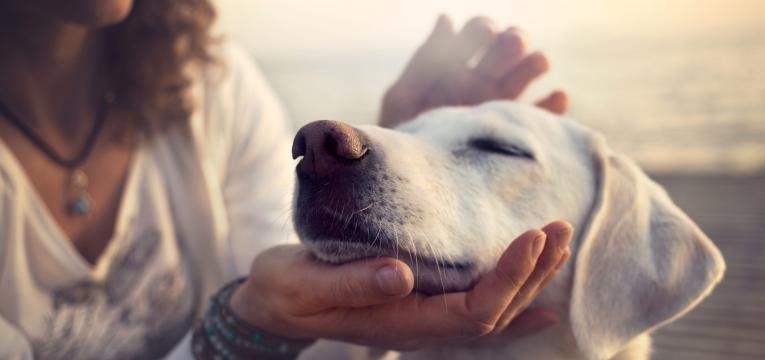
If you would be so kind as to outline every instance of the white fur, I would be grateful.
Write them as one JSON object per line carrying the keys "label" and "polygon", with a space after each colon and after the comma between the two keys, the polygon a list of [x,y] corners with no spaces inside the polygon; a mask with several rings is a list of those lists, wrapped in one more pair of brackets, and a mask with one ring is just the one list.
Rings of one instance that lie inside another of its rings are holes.
{"label": "white fur", "polygon": [[[451,288],[467,288],[480,274],[492,268],[507,245],[521,232],[556,219],[567,219],[575,228],[571,259],[540,295],[534,305],[555,309],[564,319],[559,325],[540,333],[514,340],[501,347],[424,349],[402,354],[400,359],[643,359],[649,356],[648,332],[686,313],[711,291],[724,272],[724,262],[718,250],[690,219],[634,163],[613,153],[598,134],[574,122],[531,107],[509,102],[493,102],[472,108],[449,108],[432,111],[394,131],[371,126],[357,127],[370,141],[372,151],[378,153],[386,176],[381,185],[397,190],[386,198],[398,207],[386,207],[385,213],[398,211],[407,222],[395,223],[381,219],[377,225],[379,234],[395,241],[421,284]],[[535,160],[483,152],[469,147],[468,141],[477,138],[493,138],[531,151]],[[333,255],[316,239],[301,239],[321,257],[331,261]],[[474,264],[472,271],[443,270],[432,263],[454,262]],[[327,342],[310,352],[319,358],[328,358],[330,351],[346,351]],[[368,216],[375,217],[375,203],[381,200],[370,195]],[[345,346],[357,353],[346,358],[363,358],[361,349]]]}

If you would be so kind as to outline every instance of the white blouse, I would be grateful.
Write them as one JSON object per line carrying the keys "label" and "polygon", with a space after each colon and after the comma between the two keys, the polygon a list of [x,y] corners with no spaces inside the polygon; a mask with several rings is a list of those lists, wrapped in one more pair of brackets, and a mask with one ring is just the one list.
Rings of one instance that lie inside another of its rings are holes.
{"label": "white blouse", "polygon": [[290,156],[291,132],[276,97],[243,50],[226,43],[217,50],[222,64],[197,71],[193,91],[198,104],[189,129],[176,129],[139,147],[132,160],[119,211],[114,235],[101,257],[92,265],[82,258],[45,207],[14,155],[0,140],[0,359],[57,359],[154,358],[160,357],[191,358],[188,332],[204,310],[208,297],[228,280],[247,273],[254,256],[267,247],[294,241],[290,212],[294,164]]}

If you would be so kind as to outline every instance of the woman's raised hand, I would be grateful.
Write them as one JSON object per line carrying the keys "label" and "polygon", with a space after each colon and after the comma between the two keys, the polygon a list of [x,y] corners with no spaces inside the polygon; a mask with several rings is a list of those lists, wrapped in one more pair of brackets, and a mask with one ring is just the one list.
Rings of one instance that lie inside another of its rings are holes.
{"label": "woman's raised hand", "polygon": [[[548,70],[549,63],[545,55],[539,52],[528,52],[523,33],[514,27],[499,32],[489,19],[481,17],[472,18],[459,32],[455,31],[448,17],[440,16],[433,31],[425,42],[416,52],[397,81],[390,87],[383,98],[379,122],[381,126],[392,127],[411,119],[423,111],[442,106],[472,105],[495,99],[516,100],[530,83]],[[554,91],[536,103],[540,107],[561,115],[567,110],[568,102],[567,95],[561,91]]]}

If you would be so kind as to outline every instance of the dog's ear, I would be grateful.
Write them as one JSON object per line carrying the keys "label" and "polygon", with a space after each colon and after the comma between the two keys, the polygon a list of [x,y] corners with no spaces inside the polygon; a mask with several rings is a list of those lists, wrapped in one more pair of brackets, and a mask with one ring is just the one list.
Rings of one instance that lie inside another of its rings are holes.
{"label": "dog's ear", "polygon": [[664,190],[650,179],[630,160],[613,154],[599,135],[595,135],[592,144],[597,183],[597,197],[587,225],[583,230],[576,260],[570,312],[571,325],[578,345],[587,358],[608,359],[635,337],[681,316],[704,298],[721,279],[725,266],[720,252],[709,239],[670,199]]}

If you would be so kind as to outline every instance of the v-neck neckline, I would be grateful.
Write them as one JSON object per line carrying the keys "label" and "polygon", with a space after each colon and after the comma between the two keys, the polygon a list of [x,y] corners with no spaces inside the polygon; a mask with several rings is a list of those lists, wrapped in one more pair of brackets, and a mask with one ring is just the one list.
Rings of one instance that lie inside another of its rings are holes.
{"label": "v-neck neckline", "polygon": [[0,163],[7,163],[10,167],[11,177],[15,176],[19,190],[26,191],[29,197],[29,211],[34,213],[45,229],[45,233],[53,238],[46,241],[54,247],[52,253],[70,266],[74,266],[78,273],[92,277],[98,276],[110,256],[120,244],[129,222],[128,210],[129,196],[135,186],[139,164],[143,157],[143,146],[137,146],[129,161],[126,180],[121,192],[113,231],[106,246],[92,265],[76,248],[70,238],[56,220],[27,174],[20,161],[0,137]]}

